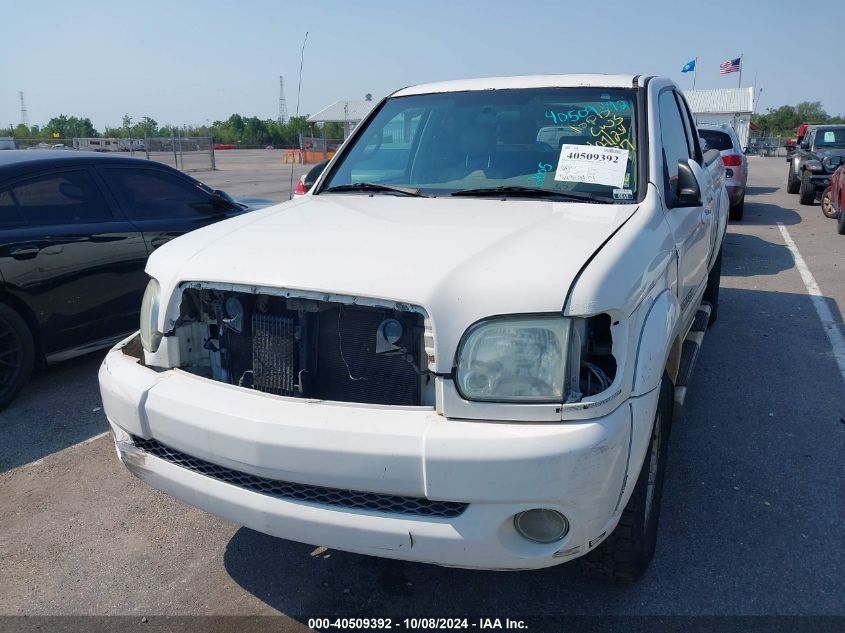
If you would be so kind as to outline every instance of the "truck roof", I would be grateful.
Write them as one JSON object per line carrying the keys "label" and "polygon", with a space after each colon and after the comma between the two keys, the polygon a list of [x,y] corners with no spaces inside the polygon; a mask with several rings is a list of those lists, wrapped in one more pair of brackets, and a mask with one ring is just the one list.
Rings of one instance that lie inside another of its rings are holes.
{"label": "truck roof", "polygon": [[633,88],[636,80],[641,75],[625,74],[559,74],[557,75],[540,75],[482,78],[436,82],[407,87],[399,90],[392,94],[393,97],[436,93],[506,89],[561,87],[569,88],[574,87]]}

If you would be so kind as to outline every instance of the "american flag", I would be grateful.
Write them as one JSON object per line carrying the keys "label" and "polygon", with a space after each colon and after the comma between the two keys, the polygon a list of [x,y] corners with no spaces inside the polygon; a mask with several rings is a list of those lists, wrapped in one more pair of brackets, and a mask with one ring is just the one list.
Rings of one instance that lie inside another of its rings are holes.
{"label": "american flag", "polygon": [[741,58],[737,58],[730,60],[726,61],[720,64],[720,74],[727,74],[740,71],[741,62]]}

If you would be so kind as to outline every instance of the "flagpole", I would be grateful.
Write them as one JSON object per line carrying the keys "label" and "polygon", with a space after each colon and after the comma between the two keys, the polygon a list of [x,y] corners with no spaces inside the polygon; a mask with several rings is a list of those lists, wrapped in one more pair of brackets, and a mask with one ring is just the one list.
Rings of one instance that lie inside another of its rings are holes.
{"label": "flagpole", "polygon": [[741,88],[742,67],[743,65],[743,54],[741,54],[740,58],[739,79],[738,84],[738,88]]}
{"label": "flagpole", "polygon": [[697,67],[698,57],[695,57],[695,62],[693,70],[693,90],[695,90],[697,71]]}

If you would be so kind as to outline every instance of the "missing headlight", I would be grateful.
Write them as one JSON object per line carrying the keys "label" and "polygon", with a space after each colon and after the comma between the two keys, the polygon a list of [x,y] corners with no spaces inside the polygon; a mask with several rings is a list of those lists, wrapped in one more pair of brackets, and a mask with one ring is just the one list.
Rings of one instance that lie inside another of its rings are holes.
{"label": "missing headlight", "polygon": [[617,366],[616,360],[612,353],[613,343],[611,331],[612,321],[611,317],[605,313],[582,319],[576,319],[573,328],[575,332],[573,338],[578,341],[578,349],[573,349],[573,357],[578,367],[578,389],[582,397],[588,397],[602,392],[609,388],[616,376]]}

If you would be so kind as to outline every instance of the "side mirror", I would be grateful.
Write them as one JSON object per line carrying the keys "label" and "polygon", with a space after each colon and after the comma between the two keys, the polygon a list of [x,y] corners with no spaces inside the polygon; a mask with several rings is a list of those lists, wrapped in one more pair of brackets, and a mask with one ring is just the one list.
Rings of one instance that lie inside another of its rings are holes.
{"label": "side mirror", "polygon": [[224,191],[218,189],[213,191],[210,199],[213,206],[222,212],[228,211],[237,207],[238,205],[230,195]]}
{"label": "side mirror", "polygon": [[700,206],[702,203],[700,186],[693,170],[689,163],[689,159],[681,159],[678,164],[677,194],[678,206],[687,207]]}
{"label": "side mirror", "polygon": [[808,142],[804,141],[802,141],[800,145],[800,148],[803,150],[809,150],[810,148],[810,146]]}

